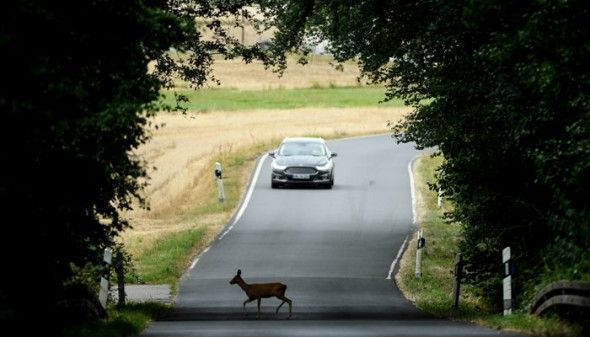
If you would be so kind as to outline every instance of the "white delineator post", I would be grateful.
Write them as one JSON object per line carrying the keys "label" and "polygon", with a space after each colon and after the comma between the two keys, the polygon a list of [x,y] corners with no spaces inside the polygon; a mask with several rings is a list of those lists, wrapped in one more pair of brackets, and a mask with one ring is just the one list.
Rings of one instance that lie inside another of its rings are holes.
{"label": "white delineator post", "polygon": [[503,304],[504,309],[503,311],[504,315],[511,315],[512,311],[512,296],[511,283],[510,266],[511,254],[510,247],[505,247],[502,252],[502,261],[505,267],[505,273],[506,277],[503,280],[503,300],[504,306]]}
{"label": "white delineator post", "polygon": [[102,268],[100,278],[100,285],[99,300],[103,308],[106,309],[107,305],[107,301],[109,290],[109,281],[108,279],[110,266],[112,263],[112,250],[109,248],[105,248],[104,252],[102,264]]}
{"label": "white delineator post", "polygon": [[416,234],[418,235],[417,244],[416,260],[415,275],[417,277],[421,277],[422,275],[421,264],[423,249],[425,245],[425,240],[423,236],[423,231],[421,230]]}
{"label": "white delineator post", "polygon": [[215,175],[217,179],[218,193],[218,198],[220,202],[224,202],[225,199],[223,182],[222,177],[222,170],[220,162],[216,162],[215,165]]}
{"label": "white delineator post", "polygon": [[440,189],[438,190],[437,207],[440,208],[442,207],[442,190]]}

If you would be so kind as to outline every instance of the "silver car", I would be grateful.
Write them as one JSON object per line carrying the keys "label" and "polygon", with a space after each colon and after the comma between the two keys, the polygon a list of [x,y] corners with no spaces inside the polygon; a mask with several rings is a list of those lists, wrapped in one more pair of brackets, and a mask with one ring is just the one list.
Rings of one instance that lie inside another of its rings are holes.
{"label": "silver car", "polygon": [[335,164],[333,158],[338,155],[330,151],[326,144],[325,140],[321,138],[303,137],[297,138],[285,138],[277,150],[268,153],[273,159],[271,165],[272,172],[271,181],[272,188],[276,188],[282,185],[301,184],[315,184],[331,188],[334,184],[334,176]]}

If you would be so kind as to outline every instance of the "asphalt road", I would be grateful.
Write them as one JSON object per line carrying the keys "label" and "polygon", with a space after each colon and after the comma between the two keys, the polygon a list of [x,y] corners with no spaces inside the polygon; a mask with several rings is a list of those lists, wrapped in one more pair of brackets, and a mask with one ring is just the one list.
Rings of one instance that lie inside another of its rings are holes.
{"label": "asphalt road", "polygon": [[[392,279],[387,279],[391,266],[406,237],[412,230],[412,211],[408,163],[419,153],[410,145],[398,145],[387,135],[331,141],[329,145],[333,152],[338,152],[334,189],[298,188],[270,189],[270,158],[263,163],[248,204],[238,222],[203,254],[181,283],[174,311],[165,321],[154,322],[141,336],[361,336],[496,336],[500,332],[463,323],[437,319],[420,311],[400,294]],[[247,317],[242,316],[242,304],[247,295],[237,286],[228,284],[239,268],[247,283],[282,282],[288,286],[286,296],[293,300],[293,318],[287,321],[288,309],[286,303],[277,317],[273,312],[280,301],[274,298],[262,300],[262,318],[256,321],[256,302],[249,303]]]}

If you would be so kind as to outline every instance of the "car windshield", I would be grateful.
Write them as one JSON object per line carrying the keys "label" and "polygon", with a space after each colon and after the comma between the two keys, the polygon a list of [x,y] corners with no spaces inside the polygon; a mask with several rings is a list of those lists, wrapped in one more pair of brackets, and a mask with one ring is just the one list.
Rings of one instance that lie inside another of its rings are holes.
{"label": "car windshield", "polygon": [[287,142],[283,143],[279,150],[279,155],[282,156],[305,155],[318,156],[322,156],[327,155],[323,144],[316,142]]}

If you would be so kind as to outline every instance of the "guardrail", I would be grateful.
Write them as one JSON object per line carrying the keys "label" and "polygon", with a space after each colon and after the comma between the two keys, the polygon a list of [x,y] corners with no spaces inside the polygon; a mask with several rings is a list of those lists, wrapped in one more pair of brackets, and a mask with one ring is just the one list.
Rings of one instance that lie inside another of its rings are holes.
{"label": "guardrail", "polygon": [[554,307],[565,306],[572,306],[586,308],[590,308],[590,282],[578,281],[567,281],[563,280],[549,284],[538,293],[533,300],[530,312],[536,315],[540,315],[547,310]]}

